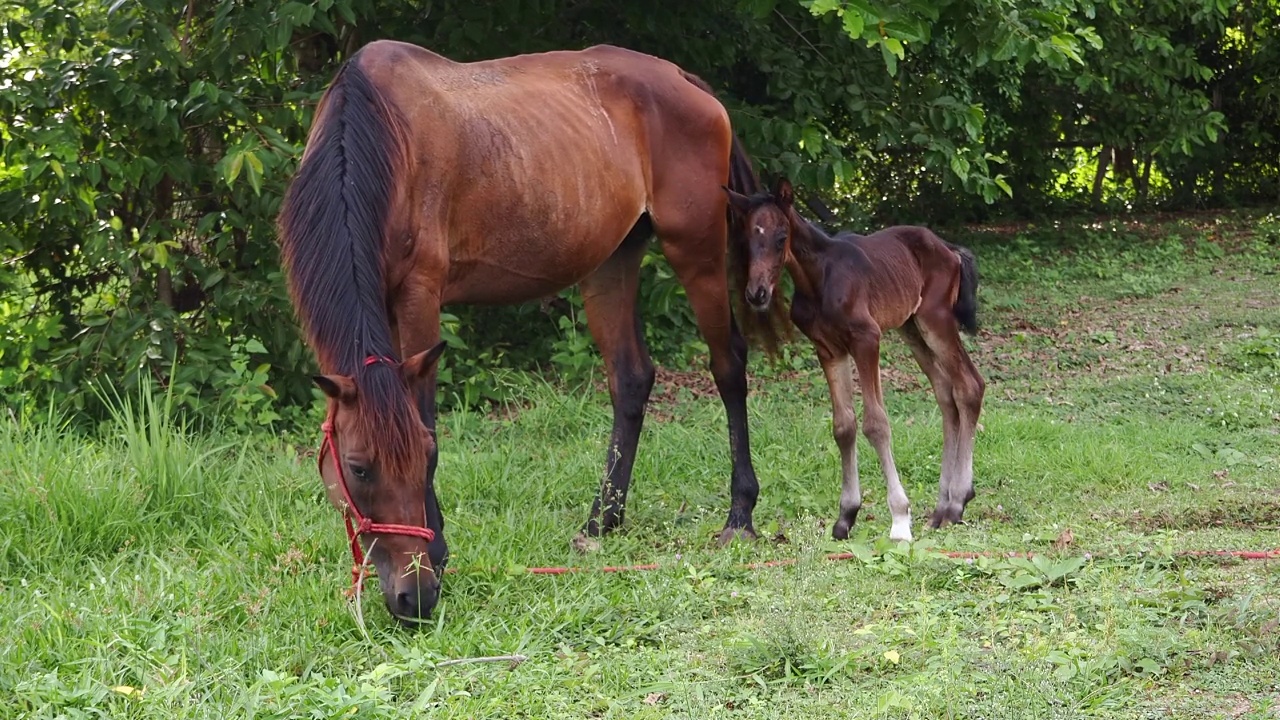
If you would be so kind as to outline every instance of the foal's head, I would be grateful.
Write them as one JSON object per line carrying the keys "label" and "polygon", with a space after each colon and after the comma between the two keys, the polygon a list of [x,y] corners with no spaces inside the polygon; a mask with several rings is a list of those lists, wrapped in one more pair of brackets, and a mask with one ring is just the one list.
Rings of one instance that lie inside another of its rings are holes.
{"label": "foal's head", "polygon": [[768,309],[791,250],[793,190],[789,181],[782,177],[772,191],[746,196],[725,188],[732,211],[741,218],[745,236],[732,241],[745,243],[747,263],[746,301],[754,310],[762,312]]}
{"label": "foal's head", "polygon": [[[387,358],[370,358],[352,375],[321,375],[313,379],[329,400],[324,442],[319,453],[319,467],[330,501],[345,513],[360,533],[359,540],[377,572],[380,588],[389,611],[406,625],[427,618],[438,600],[440,582],[434,568],[444,557],[431,558],[426,530],[429,526],[425,506],[429,455],[435,450],[435,439],[421,421],[416,401],[421,384],[434,367],[443,348],[442,343],[399,364]],[[430,527],[438,552],[443,546],[442,527]],[[369,525],[359,528],[362,517]]]}

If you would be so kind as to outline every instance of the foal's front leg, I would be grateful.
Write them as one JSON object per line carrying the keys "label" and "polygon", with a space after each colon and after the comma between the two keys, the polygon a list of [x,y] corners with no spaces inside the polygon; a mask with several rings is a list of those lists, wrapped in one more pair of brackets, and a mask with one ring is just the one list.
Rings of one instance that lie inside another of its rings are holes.
{"label": "foal's front leg", "polygon": [[879,376],[879,348],[880,330],[873,323],[853,328],[853,355],[861,384],[864,408],[863,432],[877,453],[886,480],[888,501],[892,517],[890,540],[908,541],[912,540],[910,507],[909,500],[901,483],[891,451],[891,428],[884,408]]}
{"label": "foal's front leg", "polygon": [[833,414],[833,436],[841,454],[842,468],[842,489],[840,499],[840,514],[832,532],[834,538],[838,540],[847,539],[861,506],[861,497],[858,471],[856,442],[858,425],[852,397],[853,386],[852,369],[847,355],[833,356],[820,357],[830,394]]}

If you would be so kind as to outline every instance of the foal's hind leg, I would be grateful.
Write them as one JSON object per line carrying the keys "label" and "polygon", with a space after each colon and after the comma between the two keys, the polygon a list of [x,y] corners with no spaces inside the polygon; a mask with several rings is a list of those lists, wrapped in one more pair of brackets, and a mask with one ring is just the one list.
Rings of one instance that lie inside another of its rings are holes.
{"label": "foal's hind leg", "polygon": [[614,254],[590,276],[580,283],[589,329],[604,359],[614,414],[604,476],[586,525],[573,544],[582,551],[591,547],[588,537],[598,537],[622,524],[625,513],[625,505],[648,397],[654,383],[655,371],[644,342],[642,328],[636,305],[639,268],[652,228],[645,218],[637,224]]}
{"label": "foal's hind leg", "polygon": [[[914,317],[899,329],[918,364],[928,377],[941,413],[943,428],[943,446],[939,485],[938,508],[949,507],[952,481],[956,474],[958,466],[958,439],[960,420],[959,411],[955,402],[952,384],[948,376],[937,363],[933,352],[923,338]],[[936,510],[930,521],[930,526],[936,528],[942,516]]]}
{"label": "foal's hind leg", "polygon": [[841,455],[842,485],[839,506],[840,514],[832,530],[833,537],[838,540],[847,539],[850,530],[855,523],[861,506],[861,497],[856,446],[858,427],[856,413],[853,406],[853,375],[848,356],[820,358],[830,393],[833,416],[833,436]]}
{"label": "foal's hind leg", "polygon": [[950,308],[940,306],[928,312],[922,312],[916,317],[922,338],[934,355],[936,364],[951,386],[951,395],[957,411],[957,420],[953,452],[949,459],[944,450],[944,463],[951,462],[950,473],[944,464],[944,489],[930,524],[935,527],[961,521],[965,505],[973,498],[973,452],[978,418],[980,414],[986,385],[968,356],[960,337],[958,324]]}
{"label": "foal's hind leg", "polygon": [[868,323],[854,328],[853,354],[862,390],[864,409],[863,432],[877,453],[886,480],[889,505],[892,517],[890,536],[892,540],[912,540],[909,500],[901,483],[891,451],[891,428],[884,408],[880,382],[879,363],[879,350],[880,330],[873,324]]}

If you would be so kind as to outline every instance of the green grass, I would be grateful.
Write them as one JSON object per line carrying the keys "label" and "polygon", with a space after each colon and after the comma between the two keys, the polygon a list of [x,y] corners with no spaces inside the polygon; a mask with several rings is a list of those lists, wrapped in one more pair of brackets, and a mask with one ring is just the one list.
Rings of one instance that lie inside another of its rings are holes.
{"label": "green grass", "polygon": [[[374,593],[358,607],[343,597],[349,560],[338,514],[325,503],[311,458],[282,438],[194,436],[168,422],[162,399],[117,401],[117,420],[95,438],[77,437],[54,417],[0,424],[0,717],[461,717],[851,717],[856,718],[1277,717],[1280,704],[1280,569],[1276,563],[1178,559],[1177,549],[1280,547],[1280,364],[1279,223],[1238,216],[1146,226],[1069,227],[953,237],[974,247],[982,261],[984,334],[972,343],[975,360],[990,382],[976,453],[977,492],[966,525],[932,533],[921,526],[935,498],[940,446],[939,414],[900,342],[885,343],[887,396],[898,462],[917,517],[914,546],[890,546],[883,483],[869,446],[860,445],[866,506],[856,540],[838,545],[827,538],[838,495],[838,466],[824,384],[805,351],[794,352],[794,372],[756,366],[750,407],[755,461],[763,486],[756,517],[763,540],[719,550],[712,543],[727,506],[728,445],[718,399],[668,387],[644,430],[626,527],[591,557],[575,556],[569,546],[597,486],[610,417],[605,395],[530,385],[521,409],[496,416],[459,412],[442,417],[441,489],[455,569],[432,624],[414,633],[397,628]],[[528,576],[524,566],[647,563],[664,566],[647,573]],[[1034,550],[1041,559],[955,561],[936,550]],[[437,666],[443,659],[512,654],[527,655],[525,663]],[[794,565],[745,571],[741,563],[794,558]],[[823,554],[853,549],[857,559],[832,563]]]}

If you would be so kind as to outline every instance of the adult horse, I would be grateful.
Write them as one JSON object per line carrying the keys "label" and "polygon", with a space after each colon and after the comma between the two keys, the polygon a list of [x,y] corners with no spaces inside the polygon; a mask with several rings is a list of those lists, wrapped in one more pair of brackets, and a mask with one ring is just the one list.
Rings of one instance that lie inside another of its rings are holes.
{"label": "adult horse", "polygon": [[278,229],[293,302],[323,373],[314,380],[329,400],[320,468],[331,501],[345,513],[354,556],[368,550],[390,613],[407,623],[427,617],[439,596],[439,570],[447,560],[443,518],[436,494],[435,396],[441,307],[454,303],[503,304],[526,302],[580,284],[591,333],[605,361],[614,417],[603,480],[577,545],[584,545],[622,523],[637,443],[654,375],[636,306],[639,267],[649,238],[654,234],[690,299],[727,415],[732,462],[730,511],[720,540],[754,535],[751,518],[759,489],[750,458],[746,412],[746,346],[730,311],[726,259],[728,216],[722,185],[730,179],[730,153],[737,147],[725,109],[701,81],[662,59],[610,46],[461,64],[410,44],[378,40],[345,62],[321,100],[300,166],[284,200]]}

